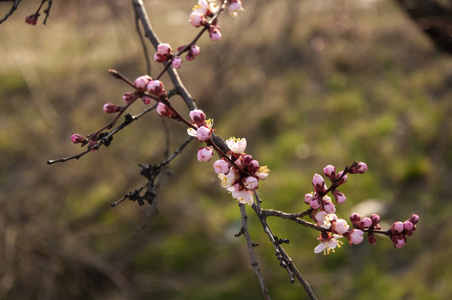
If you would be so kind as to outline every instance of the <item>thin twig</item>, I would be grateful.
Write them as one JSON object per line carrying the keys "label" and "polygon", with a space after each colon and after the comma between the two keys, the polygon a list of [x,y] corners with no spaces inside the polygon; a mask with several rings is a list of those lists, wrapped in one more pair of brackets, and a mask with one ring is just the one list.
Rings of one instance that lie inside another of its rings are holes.
{"label": "thin twig", "polygon": [[300,271],[296,267],[293,263],[291,259],[286,252],[271,230],[264,215],[263,211],[257,203],[261,202],[260,198],[257,192],[253,192],[256,197],[256,203],[253,204],[252,207],[262,224],[264,231],[268,236],[275,248],[275,253],[283,268],[285,268],[288,273],[293,283],[295,277],[302,285],[311,300],[317,299],[309,284],[303,277]]}
{"label": "thin twig", "polygon": [[262,291],[265,300],[270,300],[270,297],[268,289],[266,285],[265,280],[261,273],[254,251],[254,247],[249,233],[247,222],[247,218],[246,209],[245,205],[240,203],[239,206],[241,214],[242,223],[241,232],[244,236],[247,242],[248,250],[251,264],[253,268],[255,274],[259,281]]}
{"label": "thin twig", "polygon": [[21,1],[22,0],[11,0],[6,2],[14,2],[11,8],[0,21],[0,24],[7,20],[9,16],[10,16],[14,13],[18,6]]}

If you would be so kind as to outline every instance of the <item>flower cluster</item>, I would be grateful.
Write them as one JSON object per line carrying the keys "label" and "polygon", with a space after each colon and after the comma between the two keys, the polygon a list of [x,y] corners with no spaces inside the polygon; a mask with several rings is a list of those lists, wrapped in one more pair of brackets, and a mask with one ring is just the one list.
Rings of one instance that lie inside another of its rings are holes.
{"label": "flower cluster", "polygon": [[343,204],[346,200],[346,196],[336,188],[346,182],[348,178],[347,174],[364,174],[367,170],[367,165],[362,162],[354,162],[351,167],[347,167],[344,171],[337,173],[335,167],[331,165],[326,166],[323,171],[325,176],[331,181],[331,186],[328,188],[322,176],[318,174],[313,175],[312,184],[314,188],[314,192],[305,195],[305,203],[309,205],[312,210],[310,217],[323,229],[318,239],[320,243],[314,250],[315,254],[322,252],[326,254],[333,252],[336,247],[340,247],[342,242],[337,239],[344,237],[348,240],[350,245],[355,244],[360,244],[364,239],[364,233],[367,232],[367,239],[370,244],[377,244],[375,233],[388,235],[394,244],[395,247],[400,248],[406,244],[406,235],[411,236],[416,229],[416,224],[420,217],[414,214],[406,222],[395,222],[388,231],[381,231],[380,222],[380,216],[372,213],[371,217],[366,217],[362,218],[356,213],[351,214],[350,219],[353,226],[351,229],[346,220],[338,218],[336,214],[336,208],[332,200],[327,194],[328,192],[332,193],[337,204]]}
{"label": "flower cluster", "polygon": [[258,161],[253,159],[251,155],[249,155],[244,152],[247,144],[246,139],[242,138],[242,139],[231,138],[226,141],[226,143],[230,150],[228,153],[229,157],[218,160],[214,163],[214,171],[218,174],[222,187],[226,188],[240,203],[251,205],[254,203],[253,192],[259,188],[259,180],[265,180],[269,174],[269,169],[265,166],[260,166]]}
{"label": "flower cluster", "polygon": [[167,43],[158,44],[157,51],[154,55],[154,61],[161,63],[167,62],[171,62],[171,66],[176,69],[180,68],[182,64],[182,60],[179,55],[183,53],[183,52],[187,52],[186,59],[190,61],[194,60],[196,56],[200,54],[200,47],[194,44],[184,45],[177,48],[178,53],[173,54],[171,46]]}
{"label": "flower cluster", "polygon": [[[212,17],[220,10],[219,6],[215,0],[199,0],[197,5],[195,5],[189,17],[189,21],[192,26],[197,27],[205,26],[209,32],[209,36],[212,41],[218,41],[222,36],[220,27],[218,24],[218,19]],[[244,11],[241,0],[229,0],[228,3],[228,9],[232,16],[237,16],[238,12]],[[212,18],[209,22],[210,18]]]}
{"label": "flower cluster", "polygon": [[[192,128],[187,129],[187,133],[191,136],[196,137],[198,141],[205,142],[210,141],[214,129],[212,129],[213,121],[211,120],[206,120],[206,115],[202,110],[196,109],[191,111],[189,115],[191,120]],[[210,161],[213,156],[213,149],[211,145],[206,147],[199,147],[197,157],[199,161]]]}

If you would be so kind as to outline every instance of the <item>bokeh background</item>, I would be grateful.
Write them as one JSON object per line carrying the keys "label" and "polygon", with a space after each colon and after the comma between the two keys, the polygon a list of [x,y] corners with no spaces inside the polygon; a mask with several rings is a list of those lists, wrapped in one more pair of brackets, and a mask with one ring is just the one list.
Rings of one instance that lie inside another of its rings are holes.
{"label": "bokeh background", "polygon": [[[285,248],[320,299],[452,299],[452,232],[449,227],[452,204],[452,58],[438,49],[392,0],[244,1],[246,10],[235,19],[225,14],[220,21],[224,38],[215,43],[204,37],[200,40],[201,54],[192,62],[185,61],[179,74],[200,108],[215,120],[216,132],[223,137],[246,137],[249,145],[247,151],[272,171],[259,189],[264,207],[291,212],[305,211],[304,194],[311,191],[311,177],[329,163],[340,169],[356,160],[368,163],[367,174],[352,176],[342,189],[348,201],[337,209],[343,219],[356,210],[366,215],[379,212],[386,227],[417,212],[421,219],[416,232],[403,249],[395,249],[389,239],[380,236],[377,245],[344,246],[328,256],[313,253],[318,233],[280,219],[268,219],[276,235],[291,240]],[[29,26],[23,21],[40,3],[23,2],[0,30],[0,299],[262,299],[260,288],[249,263],[245,239],[233,237],[240,229],[240,214],[236,202],[221,188],[210,163],[199,163],[195,157],[199,144],[194,142],[171,164],[170,174],[164,182],[154,206],[140,206],[130,200],[112,209],[109,204],[146,182],[139,174],[138,163],[157,164],[164,158],[165,132],[162,119],[153,112],[116,135],[111,146],[74,161],[48,166],[45,161],[78,153],[80,149],[69,141],[72,133],[91,134],[111,119],[101,111],[104,102],[122,103],[121,94],[131,89],[109,75],[106,69],[115,68],[132,79],[146,72],[143,51],[136,33],[130,1],[54,1],[48,25]],[[198,31],[186,22],[195,1],[148,1],[144,1],[160,39],[176,47],[189,42]],[[250,213],[249,224],[258,259],[273,299],[307,299],[299,283],[291,285],[257,219]],[[173,150],[186,138],[185,126],[166,121]],[[130,111],[136,114],[145,108],[140,102]],[[153,64],[152,75],[159,73],[162,65]],[[0,3],[2,16],[11,4]],[[172,100],[185,111],[180,99]]]}

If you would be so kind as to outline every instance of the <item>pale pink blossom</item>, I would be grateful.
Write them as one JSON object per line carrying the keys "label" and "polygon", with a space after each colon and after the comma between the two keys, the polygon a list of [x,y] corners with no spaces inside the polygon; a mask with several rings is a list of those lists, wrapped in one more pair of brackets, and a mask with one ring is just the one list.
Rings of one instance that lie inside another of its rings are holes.
{"label": "pale pink blossom", "polygon": [[311,200],[312,202],[313,197],[314,197],[312,193],[309,193],[305,194],[304,200],[306,204],[310,204]]}
{"label": "pale pink blossom", "polygon": [[150,76],[146,75],[136,78],[134,84],[136,89],[140,92],[145,92],[147,88],[148,83],[152,80]]}
{"label": "pale pink blossom", "polygon": [[347,220],[341,219],[339,219],[333,222],[331,227],[332,231],[340,235],[342,235],[347,232],[348,232],[349,228],[349,226],[346,221]]}
{"label": "pale pink blossom", "polygon": [[323,192],[325,188],[325,184],[324,180],[322,176],[316,173],[313,177],[312,184],[313,185],[315,190],[319,192]]}
{"label": "pale pink blossom", "polygon": [[195,27],[199,27],[205,24],[205,18],[204,14],[199,12],[193,11],[190,15],[189,20],[190,24],[194,26]]}
{"label": "pale pink blossom", "polygon": [[327,165],[323,170],[326,177],[330,179],[330,180],[334,180],[336,175],[336,168],[332,165]]}
{"label": "pale pink blossom", "polygon": [[209,36],[212,41],[217,41],[221,39],[222,35],[220,31],[219,27],[215,26],[211,26],[209,29]]}
{"label": "pale pink blossom", "polygon": [[182,63],[182,59],[181,58],[177,56],[178,57],[174,57],[171,63],[173,68],[178,69],[180,68]]}
{"label": "pale pink blossom", "polygon": [[246,189],[253,190],[258,189],[259,185],[258,183],[258,179],[252,176],[247,176],[243,182],[243,184]]}
{"label": "pale pink blossom", "polygon": [[205,141],[211,138],[212,135],[211,134],[212,130],[207,126],[202,126],[198,128],[196,132],[196,138],[200,141]]}
{"label": "pale pink blossom", "polygon": [[170,45],[167,43],[162,43],[157,46],[157,53],[161,54],[162,55],[167,56],[171,55],[172,50]]}
{"label": "pale pink blossom", "polygon": [[359,244],[363,241],[363,237],[364,233],[362,230],[358,229],[352,229],[350,233],[349,238],[350,244]]}
{"label": "pale pink blossom", "polygon": [[255,174],[259,179],[260,180],[265,180],[268,176],[270,171],[267,166],[261,166],[257,172]]}
{"label": "pale pink blossom", "polygon": [[229,171],[230,166],[228,162],[223,159],[222,159],[215,161],[214,165],[214,169],[217,174],[224,173],[222,174],[227,174]]}
{"label": "pale pink blossom", "polygon": [[398,221],[399,222],[396,222],[392,225],[390,229],[392,233],[397,234],[403,232],[404,228],[404,224],[402,222]]}
{"label": "pale pink blossom", "polygon": [[190,50],[194,57],[195,56],[196,56],[200,54],[200,47],[196,45],[192,45],[190,48]]}
{"label": "pale pink blossom", "polygon": [[237,201],[243,204],[247,204],[251,206],[253,204],[254,200],[252,191],[244,189],[239,191],[235,190],[231,192],[231,194],[233,197],[237,199]]}
{"label": "pale pink blossom", "polygon": [[199,161],[209,161],[212,159],[213,155],[213,151],[212,147],[202,147],[198,149],[197,157]]}
{"label": "pale pink blossom", "polygon": [[335,199],[338,204],[342,204],[345,203],[346,199],[346,198],[345,194],[344,194],[338,190],[334,190],[333,195]]}
{"label": "pale pink blossom", "polygon": [[315,247],[314,252],[315,253],[319,253],[323,252],[324,254],[325,255],[335,251],[334,249],[337,247],[340,248],[342,242],[337,239],[341,238],[341,236],[340,235],[336,235],[330,236],[329,234],[328,238],[324,239],[321,235],[318,239],[320,243],[319,245]]}
{"label": "pale pink blossom", "polygon": [[360,222],[359,227],[362,228],[369,228],[372,224],[372,220],[370,218],[366,217],[364,217]]}
{"label": "pale pink blossom", "polygon": [[228,5],[228,10],[232,16],[237,16],[238,12],[242,11],[244,10],[242,4],[243,3],[239,0],[231,0],[229,6]]}
{"label": "pale pink blossom", "polygon": [[247,145],[247,142],[245,138],[238,139],[234,138],[231,138],[225,141],[228,147],[231,151],[235,153],[240,154],[244,153],[245,150]]}

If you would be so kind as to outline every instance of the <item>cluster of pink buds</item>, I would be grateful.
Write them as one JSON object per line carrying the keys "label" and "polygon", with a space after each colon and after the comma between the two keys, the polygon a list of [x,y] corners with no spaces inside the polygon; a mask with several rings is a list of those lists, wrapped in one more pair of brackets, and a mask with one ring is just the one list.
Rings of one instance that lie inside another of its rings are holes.
{"label": "cluster of pink buds", "polygon": [[182,64],[182,59],[178,55],[183,52],[187,51],[186,60],[190,61],[194,60],[196,56],[200,54],[200,47],[196,45],[192,45],[186,46],[188,45],[181,46],[177,48],[178,52],[177,54],[173,55],[171,46],[166,43],[158,44],[157,51],[154,55],[154,60],[160,63],[167,62],[167,61],[171,62],[171,66],[176,69],[180,68]]}
{"label": "cluster of pink buds", "polygon": [[409,219],[404,222],[399,222],[401,221],[396,222],[391,226],[390,231],[390,237],[393,243],[396,248],[400,248],[404,246],[406,244],[407,240],[407,236],[412,236],[414,232],[416,229],[416,225],[419,220],[419,216],[415,214],[412,214]]}
{"label": "cluster of pink buds", "polygon": [[214,164],[214,171],[218,174],[222,187],[227,189],[240,203],[251,205],[254,203],[253,191],[257,190],[259,186],[259,180],[265,180],[269,174],[269,169],[265,166],[260,166],[258,161],[253,159],[252,156],[245,153],[246,144],[246,138],[239,139],[231,138],[226,141],[226,143],[230,150],[228,153],[230,157],[217,160]]}
{"label": "cluster of pink buds", "polygon": [[337,204],[343,204],[347,197],[336,188],[346,182],[348,178],[347,174],[364,174],[367,170],[367,165],[362,162],[354,162],[351,167],[347,167],[344,171],[337,173],[335,167],[331,165],[326,166],[323,171],[325,176],[331,181],[331,186],[328,188],[322,176],[318,174],[313,175],[312,184],[314,188],[314,192],[305,195],[305,203],[311,206],[312,211],[310,215],[312,219],[316,222],[318,226],[324,229],[321,233],[318,239],[320,243],[314,250],[315,253],[321,253],[328,254],[334,251],[335,247],[340,247],[342,243],[338,239],[344,237],[348,240],[350,245],[355,244],[360,244],[364,239],[364,233],[367,232],[367,239],[370,244],[377,244],[375,233],[389,235],[396,248],[400,248],[406,244],[406,235],[411,236],[416,229],[416,223],[420,220],[418,216],[413,214],[410,219],[404,222],[395,222],[389,231],[381,231],[380,222],[380,216],[372,213],[371,217],[367,217],[361,218],[357,213],[353,213],[350,217],[352,228],[347,224],[346,220],[338,218],[336,214],[336,209],[330,197],[327,196],[328,191],[332,193]]}
{"label": "cluster of pink buds", "polygon": [[[209,21],[207,20],[213,17],[219,11],[219,7],[216,0],[199,0],[197,5],[195,5],[190,15],[189,20],[190,24],[195,27],[199,27],[204,26],[208,29],[210,40],[215,41],[220,40],[222,36],[220,27],[218,24],[218,19],[213,19]],[[238,12],[243,10],[242,3],[240,0],[232,0],[228,2],[228,9],[230,13],[234,16],[236,16]]]}
{"label": "cluster of pink buds", "polygon": [[[212,120],[206,120],[206,115],[202,110],[196,109],[191,111],[189,115],[191,120],[192,128],[187,129],[188,135],[195,137],[198,141],[202,142],[206,142],[210,140],[212,136],[214,130],[212,127],[213,123]],[[210,145],[206,147],[200,147],[198,150],[198,154],[197,156],[199,161],[210,161],[213,156],[213,149]]]}

